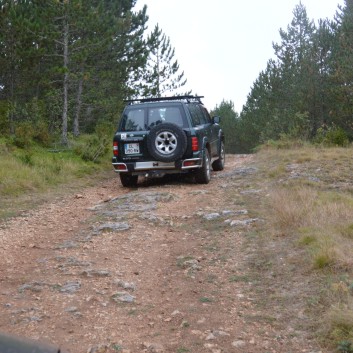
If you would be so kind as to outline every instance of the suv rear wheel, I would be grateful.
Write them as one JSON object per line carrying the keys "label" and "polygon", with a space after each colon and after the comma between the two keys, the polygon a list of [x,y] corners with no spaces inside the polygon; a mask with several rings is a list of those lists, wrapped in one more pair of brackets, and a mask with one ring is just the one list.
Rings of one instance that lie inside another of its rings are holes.
{"label": "suv rear wheel", "polygon": [[151,129],[148,136],[147,145],[148,150],[152,157],[158,161],[165,162],[173,162],[181,158],[185,152],[187,145],[187,140],[186,136],[184,132],[178,125],[171,123],[163,123],[157,125]]}
{"label": "suv rear wheel", "polygon": [[203,153],[203,162],[202,167],[197,170],[195,175],[195,179],[197,183],[203,184],[207,184],[210,182],[211,176],[211,165],[210,160],[209,153],[207,149],[205,149]]}
{"label": "suv rear wheel", "polygon": [[129,173],[121,173],[119,174],[121,182],[124,187],[135,187],[137,186],[138,176],[136,175],[132,175]]}
{"label": "suv rear wheel", "polygon": [[212,169],[215,171],[221,171],[224,169],[225,161],[225,148],[224,143],[222,140],[220,143],[219,156],[219,158],[212,163]]}

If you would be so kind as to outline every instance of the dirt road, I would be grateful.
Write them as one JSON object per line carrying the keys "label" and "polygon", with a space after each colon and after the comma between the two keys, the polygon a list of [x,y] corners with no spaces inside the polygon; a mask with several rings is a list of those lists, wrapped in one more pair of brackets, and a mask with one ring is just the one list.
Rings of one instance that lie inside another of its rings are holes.
{"label": "dirt road", "polygon": [[116,352],[134,353],[141,352],[212,352],[319,352],[313,342],[290,324],[281,322],[282,328],[276,322],[277,316],[265,307],[261,307],[261,295],[266,297],[271,292],[258,292],[260,277],[254,277],[254,272],[249,267],[253,243],[248,236],[263,226],[264,220],[257,217],[255,210],[247,209],[246,198],[251,197],[263,198],[265,192],[252,184],[251,177],[256,171],[250,156],[227,156],[226,170],[213,174],[210,185],[198,185],[188,181],[170,181],[140,184],[138,189],[124,189],[112,171],[112,180],[48,204],[0,225],[0,331],[47,341],[59,345],[73,353]]}

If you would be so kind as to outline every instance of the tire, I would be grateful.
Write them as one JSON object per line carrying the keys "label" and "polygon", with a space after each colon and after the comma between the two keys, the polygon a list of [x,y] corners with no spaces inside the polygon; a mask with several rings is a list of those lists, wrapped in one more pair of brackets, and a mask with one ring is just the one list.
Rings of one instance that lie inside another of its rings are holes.
{"label": "tire", "polygon": [[132,175],[129,173],[119,173],[120,178],[121,182],[124,187],[135,187],[137,186],[138,176],[136,175]]}
{"label": "tire", "polygon": [[178,126],[172,123],[163,123],[155,126],[150,130],[147,140],[147,147],[148,151],[153,158],[158,161],[165,162],[173,162],[177,160],[182,158],[186,150],[187,144],[187,139],[184,131]]}
{"label": "tire", "polygon": [[197,170],[195,175],[195,179],[197,183],[203,184],[207,184],[210,182],[211,176],[211,166],[209,153],[207,149],[205,149],[203,153],[203,160],[202,167]]}
{"label": "tire", "polygon": [[219,158],[212,163],[212,169],[215,171],[221,171],[224,169],[225,163],[225,148],[224,143],[222,140],[220,143],[219,156]]}

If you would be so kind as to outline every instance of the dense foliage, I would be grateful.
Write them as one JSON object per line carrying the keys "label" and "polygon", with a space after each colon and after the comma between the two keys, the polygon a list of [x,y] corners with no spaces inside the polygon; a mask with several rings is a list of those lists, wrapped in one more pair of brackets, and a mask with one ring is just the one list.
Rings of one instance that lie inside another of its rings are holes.
{"label": "dense foliage", "polygon": [[[170,43],[160,42],[165,36],[161,30],[146,34],[148,18],[146,5],[141,11],[134,11],[136,0],[0,0],[0,135],[17,137],[20,132],[30,130],[33,138],[44,144],[53,136],[60,134],[62,143],[67,144],[70,132],[77,137],[80,133],[93,132],[98,124],[107,123],[115,123],[120,112],[123,100],[142,94],[149,95],[160,91],[159,82],[168,83],[170,72],[159,72],[158,79],[152,74],[146,76],[146,68],[151,66],[151,47],[165,46],[174,55]],[[178,74],[179,67],[176,63],[173,67],[173,83],[177,85],[184,82],[182,75]]]}
{"label": "dense foliage", "polygon": [[225,135],[225,139],[226,151],[228,153],[239,153],[242,149],[239,143],[237,131],[238,131],[238,125],[239,119],[238,113],[235,112],[234,107],[234,103],[231,101],[227,101],[223,100],[220,105],[210,112],[212,116],[221,116],[220,124],[223,130]]}
{"label": "dense foliage", "polygon": [[265,70],[260,73],[248,95],[246,103],[234,128],[238,143],[249,151],[261,143],[270,140],[277,140],[284,136],[309,140],[322,141],[339,136],[339,139],[334,138],[333,143],[340,141],[344,143],[353,139],[353,106],[352,102],[353,86],[353,4],[352,0],[345,0],[344,6],[339,6],[334,20],[319,20],[317,26],[309,19],[305,8],[301,3],[294,8],[293,19],[287,30],[280,30],[281,42],[273,45],[276,58],[269,60]]}
{"label": "dense foliage", "polygon": [[[62,143],[67,144],[69,136],[95,132],[100,125],[115,124],[121,111],[124,99],[140,96],[154,96],[178,94],[186,82],[168,38],[157,25],[151,32],[147,34],[147,6],[134,12],[135,0],[0,0],[0,135],[12,138],[18,146],[24,146],[29,138],[46,145],[59,136]],[[266,67],[254,82],[240,116],[236,113],[232,102],[223,102],[211,113],[222,116],[222,124],[227,133],[227,152],[247,152],[264,142],[288,137],[335,144],[346,145],[353,137],[353,103],[353,0],[345,0],[343,6],[339,6],[334,20],[319,20],[317,24],[309,19],[304,5],[300,3],[294,8],[292,21],[285,30],[280,30],[281,42],[273,44],[274,58],[268,61]]]}

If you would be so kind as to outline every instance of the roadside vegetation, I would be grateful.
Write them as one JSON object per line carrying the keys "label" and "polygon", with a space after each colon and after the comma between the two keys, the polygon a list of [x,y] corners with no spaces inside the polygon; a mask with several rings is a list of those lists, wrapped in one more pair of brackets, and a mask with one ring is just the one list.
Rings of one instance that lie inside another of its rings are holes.
{"label": "roadside vegetation", "polygon": [[68,140],[68,145],[64,147],[62,145],[39,143],[27,136],[22,139],[16,139],[0,138],[0,144],[0,218],[15,215],[44,200],[49,193],[63,192],[69,188],[81,183],[85,185],[102,177],[101,172],[109,169],[111,137],[106,128],[101,127],[95,134],[83,135],[78,138]]}
{"label": "roadside vegetation", "polygon": [[[340,352],[353,353],[353,199],[353,184],[351,173],[353,168],[352,147],[343,148],[318,145],[311,145],[298,141],[287,141],[263,145],[256,155],[256,163],[261,169],[261,187],[267,187],[267,196],[258,210],[267,221],[266,230],[262,233],[262,241],[270,240],[291,247],[289,257],[295,254],[301,254],[291,262],[295,264],[295,272],[300,274],[305,283],[308,278],[309,288],[304,289],[310,293],[308,297],[302,292],[302,300],[307,300],[306,314],[310,317],[318,338],[322,345],[330,347]],[[280,247],[275,247],[272,254],[269,258],[280,256]],[[265,256],[259,246],[259,258]],[[289,284],[292,278],[287,278]]]}

